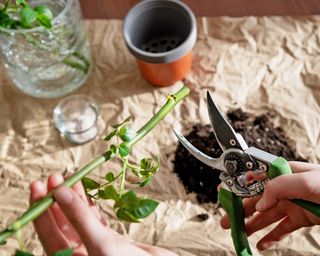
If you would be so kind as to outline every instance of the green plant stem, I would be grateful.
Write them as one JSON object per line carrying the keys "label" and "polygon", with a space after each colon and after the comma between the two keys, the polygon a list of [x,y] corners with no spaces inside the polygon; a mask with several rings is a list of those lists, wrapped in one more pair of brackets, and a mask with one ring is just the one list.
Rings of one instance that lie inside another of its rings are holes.
{"label": "green plant stem", "polygon": [[[43,213],[53,204],[54,200],[53,195],[55,191],[54,189],[52,192],[48,193],[45,197],[31,205],[31,207],[20,217],[12,224],[0,233],[0,244],[5,243],[6,239],[14,235],[17,231],[21,229],[27,224],[33,221]],[[136,135],[128,144],[131,148],[135,144],[141,139],[157,125],[174,107],[178,103],[188,95],[190,91],[188,87],[184,86],[184,87],[174,94],[169,96],[167,101],[163,107],[138,131]],[[78,171],[65,181],[62,185],[69,187],[73,186],[83,178],[95,169],[100,166],[105,162],[111,159],[118,154],[111,155],[107,151],[86,165]]]}
{"label": "green plant stem", "polygon": [[119,195],[120,193],[120,197],[124,192],[125,180],[126,176],[127,166],[128,161],[127,158],[122,159],[124,160],[123,166],[121,172],[120,188]]}

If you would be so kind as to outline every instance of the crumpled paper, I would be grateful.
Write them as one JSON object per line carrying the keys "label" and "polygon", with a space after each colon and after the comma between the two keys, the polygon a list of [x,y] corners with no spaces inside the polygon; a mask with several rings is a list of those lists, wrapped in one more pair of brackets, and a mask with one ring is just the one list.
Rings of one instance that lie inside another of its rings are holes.
{"label": "crumpled paper", "polygon": [[[281,127],[292,141],[298,153],[312,162],[319,162],[320,156],[320,25],[320,16],[303,17],[236,17],[197,18],[198,37],[194,52],[193,68],[185,82],[191,89],[191,95],[174,109],[160,124],[135,147],[131,160],[137,160],[146,156],[161,156],[161,168],[150,187],[139,189],[139,194],[146,194],[161,202],[155,213],[141,224],[124,224],[116,221],[110,202],[97,202],[110,226],[119,232],[142,242],[165,247],[182,256],[235,255],[230,232],[223,229],[218,224],[224,210],[197,204],[194,194],[186,194],[183,186],[173,172],[173,160],[177,142],[172,132],[173,126],[187,132],[195,123],[209,124],[205,99],[206,91],[210,90],[215,101],[223,111],[239,108],[254,115],[274,113],[274,125]],[[28,208],[29,184],[36,179],[45,180],[51,174],[67,170],[73,172],[106,150],[106,144],[101,138],[108,130],[110,124],[116,123],[131,115],[133,119],[132,127],[137,129],[149,119],[166,101],[165,95],[176,91],[182,86],[181,81],[168,88],[156,88],[144,81],[139,72],[134,59],[125,47],[122,36],[122,20],[91,20],[85,22],[95,58],[95,65],[92,75],[83,87],[74,93],[91,95],[99,102],[101,109],[100,134],[94,141],[80,146],[69,144],[54,128],[52,110],[61,98],[46,100],[35,99],[21,93],[13,86],[2,67],[0,73],[0,223],[1,230]],[[290,235],[273,248],[265,252],[258,252],[254,245],[268,230],[258,232],[249,238],[254,255],[316,255],[320,253],[319,227],[302,229]],[[27,248],[37,255],[43,255],[43,250],[30,224],[24,230]],[[111,169],[119,170],[118,162],[104,164],[90,176],[97,179]],[[0,247],[0,255],[11,255],[18,246],[16,239],[9,239],[7,245]],[[209,219],[200,222],[195,216],[202,213],[209,213]]]}

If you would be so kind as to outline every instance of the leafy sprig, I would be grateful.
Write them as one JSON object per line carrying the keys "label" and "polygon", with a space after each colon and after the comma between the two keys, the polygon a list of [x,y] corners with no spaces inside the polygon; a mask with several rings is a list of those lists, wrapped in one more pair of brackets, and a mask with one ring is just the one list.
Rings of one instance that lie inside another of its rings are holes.
{"label": "leafy sprig", "polygon": [[[116,200],[117,202],[114,206],[118,217],[125,220],[133,221],[138,220],[146,216],[151,210],[157,206],[157,202],[150,203],[149,199],[138,197],[134,192],[126,191],[121,195],[122,199]],[[33,221],[51,207],[54,202],[54,194],[55,190],[53,190],[40,200],[34,203],[17,219],[3,230],[0,233],[0,245],[5,244],[8,238],[18,233],[29,223]],[[137,131],[133,139],[128,142],[126,142],[129,149],[136,144],[154,128],[179,102],[189,95],[190,91],[188,87],[184,86],[174,94],[167,96],[167,101],[157,113],[144,125]],[[84,166],[61,184],[67,187],[71,187],[81,180],[101,165],[115,157],[118,153],[116,155],[116,146],[110,147],[108,151],[100,155]],[[111,174],[106,173],[105,177],[108,176],[107,182],[113,179]],[[116,199],[119,194],[116,189],[115,197]],[[148,205],[147,210],[146,212],[144,205]],[[131,166],[128,163],[126,168]],[[107,191],[107,195],[110,195],[109,191]],[[114,190],[109,188],[106,190]],[[123,180],[124,176],[120,179]],[[106,187],[102,190],[105,191]],[[113,173],[113,177],[116,177]]]}
{"label": "leafy sprig", "polygon": [[104,177],[104,183],[102,184],[88,177],[81,179],[86,192],[90,197],[95,199],[110,200],[114,200],[114,209],[117,217],[121,220],[129,222],[139,222],[139,220],[147,217],[155,210],[158,205],[158,202],[144,197],[138,197],[133,190],[125,191],[125,182],[129,170],[136,177],[136,181],[131,181],[132,184],[143,187],[149,184],[159,168],[159,157],[156,161],[150,158],[145,158],[140,161],[140,165],[138,166],[128,160],[128,156],[130,152],[130,148],[127,144],[135,137],[136,133],[127,125],[131,118],[129,117],[119,124],[112,125],[113,130],[103,138],[107,141],[111,141],[112,139],[116,139],[116,144],[111,144],[107,153],[111,156],[119,153],[119,156],[123,163],[121,170],[117,175],[115,171],[108,171]]}
{"label": "leafy sprig", "polygon": [[[7,0],[3,6],[0,2],[0,29],[29,29],[40,26],[44,28],[49,30],[52,28],[53,14],[51,10],[46,6],[40,5],[33,7],[25,0],[17,0],[13,1]],[[81,52],[75,51],[64,58],[62,61],[64,64],[74,69],[77,69],[81,71],[86,74],[89,72],[91,65],[87,59]],[[34,38],[31,34],[23,34],[27,42],[42,50],[52,51],[49,49],[38,40]],[[2,32],[6,34],[6,32]]]}
{"label": "leafy sprig", "polygon": [[48,7],[40,5],[35,7],[30,6],[30,4],[25,0],[16,0],[14,1],[6,0],[5,4],[3,5],[0,4],[0,28],[11,29],[15,29],[22,28],[27,29],[39,26],[41,26],[49,30],[52,26],[53,15],[51,11]]}

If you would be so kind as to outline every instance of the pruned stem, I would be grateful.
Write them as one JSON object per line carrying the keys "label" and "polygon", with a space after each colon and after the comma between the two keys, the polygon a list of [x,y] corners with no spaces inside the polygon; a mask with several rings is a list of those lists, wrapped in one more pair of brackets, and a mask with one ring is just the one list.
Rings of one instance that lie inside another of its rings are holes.
{"label": "pruned stem", "polygon": [[[55,189],[49,193],[43,198],[31,205],[31,207],[20,217],[12,224],[0,233],[0,244],[5,243],[6,239],[10,237],[15,234],[18,230],[22,229],[25,225],[33,221],[43,213],[53,204],[54,200],[53,196]],[[164,106],[136,133],[136,136],[127,144],[130,148],[140,140],[154,128],[174,107],[178,103],[188,95],[190,91],[188,87],[184,86],[178,92],[172,95],[168,96],[168,99]],[[86,165],[78,171],[65,181],[62,185],[69,187],[72,187],[84,177],[90,173],[95,169],[100,166],[107,161],[113,158],[116,154],[112,155],[104,153]]]}

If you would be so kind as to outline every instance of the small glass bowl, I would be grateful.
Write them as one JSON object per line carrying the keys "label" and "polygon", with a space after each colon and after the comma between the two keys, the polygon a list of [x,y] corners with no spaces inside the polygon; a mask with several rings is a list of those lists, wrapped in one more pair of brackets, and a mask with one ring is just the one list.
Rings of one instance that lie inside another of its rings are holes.
{"label": "small glass bowl", "polygon": [[87,142],[93,139],[97,136],[98,132],[98,122],[100,110],[98,105],[96,101],[92,98],[88,96],[84,95],[74,95],[66,98],[61,101],[55,108],[53,112],[53,116],[56,128],[60,131],[69,142],[76,144],[82,144]]}

